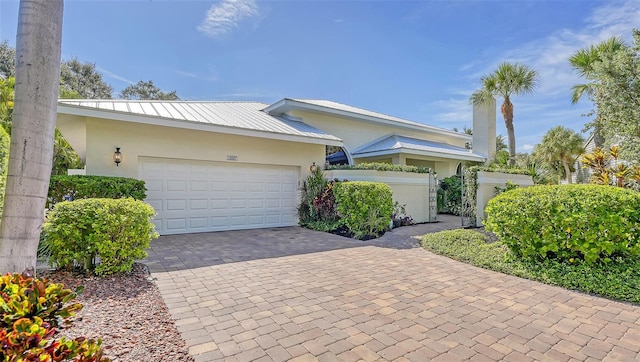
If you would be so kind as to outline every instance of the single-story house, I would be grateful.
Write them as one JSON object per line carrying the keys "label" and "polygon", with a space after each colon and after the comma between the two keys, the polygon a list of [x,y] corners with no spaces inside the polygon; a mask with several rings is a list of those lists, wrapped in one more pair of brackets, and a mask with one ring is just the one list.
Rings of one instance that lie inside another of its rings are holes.
{"label": "single-story house", "polygon": [[[472,136],[329,101],[285,98],[271,105],[257,102],[222,101],[218,102],[113,100],[59,100],[57,127],[86,164],[85,174],[130,177],[144,180],[148,189],[146,201],[158,212],[154,223],[161,234],[169,234],[297,225],[296,211],[299,187],[313,164],[321,166],[327,162],[327,146],[340,147],[349,163],[378,162],[431,167],[441,178],[455,174],[461,161],[484,161],[492,151],[471,150]],[[116,147],[121,155],[120,163],[113,162]],[[474,110],[474,126],[487,124],[487,120],[477,122]],[[495,134],[495,111],[492,128]]]}

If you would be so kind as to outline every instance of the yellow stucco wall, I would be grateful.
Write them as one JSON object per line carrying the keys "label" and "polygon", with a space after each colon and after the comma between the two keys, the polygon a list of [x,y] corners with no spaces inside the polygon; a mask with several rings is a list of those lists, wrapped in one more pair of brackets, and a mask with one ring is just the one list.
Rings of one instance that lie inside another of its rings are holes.
{"label": "yellow stucco wall", "polygon": [[[86,154],[87,174],[117,176],[138,178],[138,157],[155,157],[181,159],[295,166],[300,167],[302,179],[308,175],[310,163],[324,164],[325,146],[321,145],[233,135],[149,125],[86,117]],[[121,148],[123,161],[117,168],[113,161],[113,154],[116,146]],[[226,156],[236,156],[238,161],[228,161]],[[65,133],[65,127],[61,124],[61,132]]]}
{"label": "yellow stucco wall", "polygon": [[[465,147],[465,139],[455,137],[427,131],[422,132],[389,126],[372,124],[372,123],[334,116],[299,110],[293,110],[289,112],[291,116],[301,118],[305,123],[341,138],[347,150],[351,152],[356,148],[392,133],[437,142],[443,142],[460,147]],[[356,164],[366,162],[385,162],[403,165],[407,164],[431,167],[437,172],[439,176],[446,177],[454,174],[459,160],[404,154],[393,154],[395,155],[360,158],[354,160]],[[407,162],[408,158],[412,159],[411,163]]]}
{"label": "yellow stucco wall", "polygon": [[369,122],[355,120],[305,111],[293,110],[289,112],[292,116],[302,118],[305,123],[341,138],[345,146],[350,150],[386,135],[393,133],[438,142],[445,142],[449,144],[461,147],[465,147],[465,140],[436,133],[414,131],[395,127],[373,124]]}

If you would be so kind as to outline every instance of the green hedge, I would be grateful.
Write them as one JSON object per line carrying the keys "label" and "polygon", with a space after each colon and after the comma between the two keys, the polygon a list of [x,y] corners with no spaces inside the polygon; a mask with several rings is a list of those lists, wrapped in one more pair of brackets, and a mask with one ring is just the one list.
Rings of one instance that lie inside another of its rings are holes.
{"label": "green hedge", "polygon": [[4,199],[6,184],[9,157],[10,145],[10,138],[9,134],[5,131],[3,127],[0,127],[0,218],[2,215],[3,207],[4,203]]}
{"label": "green hedge", "polygon": [[616,187],[596,185],[554,185],[519,188],[502,193],[489,201],[486,210],[486,229],[497,234],[515,255],[530,258],[555,258],[571,261],[581,258],[590,264],[600,260],[607,262],[614,256],[623,258],[640,256],[640,193]]}
{"label": "green hedge", "polygon": [[328,170],[365,170],[388,171],[404,172],[421,173],[428,173],[432,170],[427,167],[422,167],[402,165],[398,165],[386,163],[378,162],[374,162],[370,163],[362,163],[354,165],[330,165],[325,168]]}
{"label": "green hedge", "polygon": [[[108,199],[102,198],[61,202],[55,205],[43,227],[44,240],[49,246],[51,251],[50,264],[62,268],[69,268],[81,264],[86,271],[94,270],[97,275],[103,275],[130,271],[135,260],[147,257],[145,250],[152,239],[158,236],[151,221],[155,214],[154,208],[141,201],[130,199]],[[101,262],[96,265],[96,258]]]}
{"label": "green hedge", "polygon": [[358,181],[352,182],[339,182],[334,184],[333,189],[337,205],[337,209],[340,216],[345,225],[354,233],[354,237],[358,239],[367,236],[377,236],[388,229],[392,214],[394,210],[392,196],[392,192],[389,186],[383,183]]}
{"label": "green hedge", "polygon": [[48,198],[51,205],[65,200],[65,197],[70,196],[72,200],[91,198],[110,198],[114,199],[131,197],[137,200],[142,200],[146,198],[146,189],[144,181],[129,178],[87,175],[56,175],[51,177]]}

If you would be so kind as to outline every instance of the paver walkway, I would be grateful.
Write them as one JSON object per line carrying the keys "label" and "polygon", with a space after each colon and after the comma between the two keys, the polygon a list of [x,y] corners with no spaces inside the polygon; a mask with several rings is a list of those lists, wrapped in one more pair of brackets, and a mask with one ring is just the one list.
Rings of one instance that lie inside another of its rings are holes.
{"label": "paver walkway", "polygon": [[640,360],[640,307],[611,301],[473,267],[424,251],[410,236],[441,228],[458,227],[451,218],[449,223],[400,228],[375,241],[361,242],[295,227],[288,228],[167,236],[153,242],[146,261],[178,327],[196,361],[364,361],[547,360],[627,361]]}

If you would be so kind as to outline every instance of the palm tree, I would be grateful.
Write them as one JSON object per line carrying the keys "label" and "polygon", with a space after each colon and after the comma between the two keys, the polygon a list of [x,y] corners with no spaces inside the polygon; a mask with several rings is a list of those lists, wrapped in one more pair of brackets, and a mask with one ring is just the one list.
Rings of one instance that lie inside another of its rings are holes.
{"label": "palm tree", "polygon": [[63,5],[63,0],[21,0],[19,10],[16,49],[17,54],[15,94],[9,165],[4,210],[0,227],[0,273],[35,270],[37,249],[44,212],[53,156],[53,147],[60,66]]}
{"label": "palm tree", "polygon": [[[597,88],[598,84],[594,77],[594,64],[602,60],[602,54],[610,55],[626,47],[621,38],[617,37],[613,37],[600,43],[590,45],[590,46],[579,50],[570,57],[569,61],[572,66],[579,74],[582,77],[591,82],[579,84],[572,87],[573,91],[571,100],[572,104],[576,104],[585,94],[592,100]],[[597,147],[602,147],[604,140],[600,132],[597,112],[594,122],[594,142]]]}
{"label": "palm tree", "polygon": [[509,148],[509,163],[512,167],[515,163],[516,147],[515,135],[513,123],[513,105],[511,101],[511,95],[524,95],[532,93],[538,83],[538,75],[536,71],[523,64],[502,62],[494,72],[481,78],[482,87],[474,92],[470,98],[470,102],[474,105],[487,105],[497,97],[503,97],[503,102],[501,106],[501,111],[506,125]]}
{"label": "palm tree", "polygon": [[550,165],[557,164],[561,164],[564,170],[564,174],[568,183],[571,183],[571,164],[573,164],[576,157],[580,155],[584,150],[584,140],[582,136],[570,129],[561,126],[557,126],[548,131],[544,136],[541,143],[537,145],[534,152],[536,159],[540,160]]}

